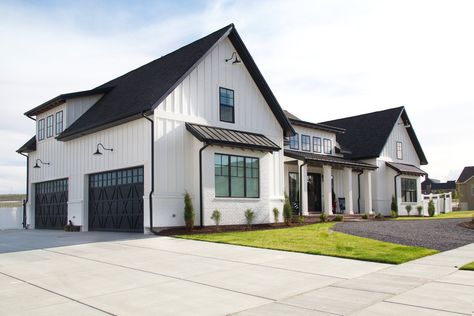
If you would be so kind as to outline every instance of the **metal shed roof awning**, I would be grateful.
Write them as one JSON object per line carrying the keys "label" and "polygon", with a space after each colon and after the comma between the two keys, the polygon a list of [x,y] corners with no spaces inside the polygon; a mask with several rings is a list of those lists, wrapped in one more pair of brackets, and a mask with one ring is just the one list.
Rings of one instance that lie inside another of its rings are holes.
{"label": "metal shed roof awning", "polygon": [[199,140],[210,145],[217,145],[253,149],[271,152],[278,151],[282,149],[268,138],[262,134],[240,131],[222,128],[189,123],[186,123],[186,129]]}
{"label": "metal shed roof awning", "polygon": [[362,169],[373,170],[377,169],[377,166],[370,164],[362,162],[347,159],[330,155],[316,154],[308,152],[304,152],[291,150],[285,150],[284,155],[288,157],[320,165],[330,165],[340,167],[349,167],[355,169]]}
{"label": "metal shed roof awning", "polygon": [[31,152],[36,151],[36,136],[34,136],[29,140],[17,150],[17,153],[27,153]]}
{"label": "metal shed roof awning", "polygon": [[402,174],[410,175],[421,176],[427,175],[427,173],[422,170],[414,165],[399,163],[390,162],[386,162],[387,166]]}

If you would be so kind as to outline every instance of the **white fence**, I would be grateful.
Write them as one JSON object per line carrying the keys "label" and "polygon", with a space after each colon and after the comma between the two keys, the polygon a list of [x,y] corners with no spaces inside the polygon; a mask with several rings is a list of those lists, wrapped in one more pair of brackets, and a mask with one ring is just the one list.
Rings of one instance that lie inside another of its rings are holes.
{"label": "white fence", "polygon": [[12,207],[10,208],[0,208],[0,230],[13,229],[20,229],[22,228],[22,224],[23,208],[21,207]]}
{"label": "white fence", "polygon": [[435,214],[446,213],[452,212],[452,193],[448,193],[423,195],[423,211],[424,215],[428,215],[428,204],[430,200],[433,200],[435,208]]}

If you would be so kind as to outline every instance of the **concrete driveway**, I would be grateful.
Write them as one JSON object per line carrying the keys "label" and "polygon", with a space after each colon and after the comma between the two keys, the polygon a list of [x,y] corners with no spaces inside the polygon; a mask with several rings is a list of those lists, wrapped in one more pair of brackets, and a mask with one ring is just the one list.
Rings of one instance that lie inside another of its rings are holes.
{"label": "concrete driveway", "polygon": [[366,315],[470,315],[473,310],[474,272],[459,271],[454,267],[474,260],[474,244],[397,266],[327,257],[160,237],[105,233],[72,233],[45,231],[0,232],[0,278],[0,315],[101,315],[105,314],[128,315],[341,315],[349,314]]}

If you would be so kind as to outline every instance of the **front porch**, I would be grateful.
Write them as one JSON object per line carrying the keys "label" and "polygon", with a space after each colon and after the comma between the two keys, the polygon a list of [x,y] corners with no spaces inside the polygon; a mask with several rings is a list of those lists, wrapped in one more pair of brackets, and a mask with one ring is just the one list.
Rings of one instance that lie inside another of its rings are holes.
{"label": "front porch", "polygon": [[372,214],[372,191],[371,182],[372,172],[378,167],[368,164],[344,159],[340,157],[301,152],[289,150],[285,150],[285,191],[291,202],[295,213],[306,216],[323,212],[328,215],[337,214]]}

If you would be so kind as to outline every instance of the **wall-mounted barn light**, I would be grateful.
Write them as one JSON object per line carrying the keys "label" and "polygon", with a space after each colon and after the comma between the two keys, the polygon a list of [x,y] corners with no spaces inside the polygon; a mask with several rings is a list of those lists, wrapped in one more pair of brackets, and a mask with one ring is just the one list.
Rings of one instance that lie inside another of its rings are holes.
{"label": "wall-mounted barn light", "polygon": [[113,148],[109,148],[103,147],[105,146],[101,143],[98,143],[97,145],[97,149],[95,153],[92,155],[102,155],[102,153],[99,149],[99,147],[102,147],[103,150],[112,151],[113,151]]}
{"label": "wall-mounted barn light", "polygon": [[39,164],[37,163],[41,163],[43,165],[50,165],[50,163],[48,162],[44,162],[40,159],[36,159],[36,162],[34,166],[32,167],[35,168],[41,168]]}
{"label": "wall-mounted barn light", "polygon": [[226,63],[231,60],[235,57],[235,58],[232,63],[232,64],[241,63],[241,62],[238,58],[237,53],[234,51],[231,56],[230,58],[226,59],[225,60]]}

